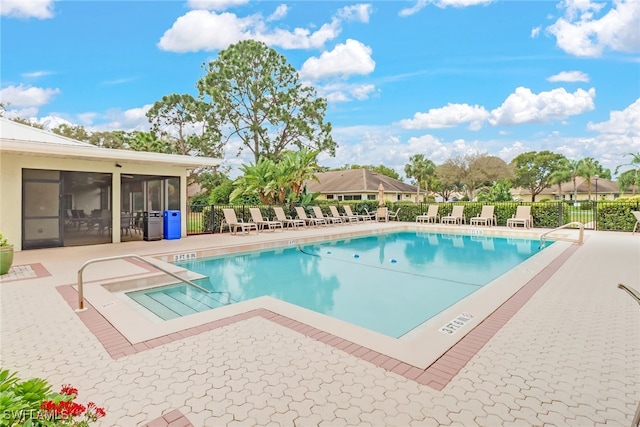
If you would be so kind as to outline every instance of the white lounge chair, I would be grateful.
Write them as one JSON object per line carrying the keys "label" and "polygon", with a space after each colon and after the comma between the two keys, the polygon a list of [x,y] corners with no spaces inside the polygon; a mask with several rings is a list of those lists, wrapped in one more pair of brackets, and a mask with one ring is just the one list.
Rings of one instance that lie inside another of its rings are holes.
{"label": "white lounge chair", "polygon": [[304,220],[291,218],[286,215],[282,207],[273,207],[274,212],[276,216],[276,219],[289,227],[293,227],[296,228],[300,225],[306,228],[306,223]]}
{"label": "white lounge chair", "polygon": [[492,205],[483,205],[481,212],[477,217],[472,217],[470,220],[470,225],[474,225],[478,226],[482,225],[486,226],[497,225],[497,220],[494,214],[494,209],[496,208]]}
{"label": "white lounge chair", "polygon": [[327,223],[336,224],[343,224],[343,222],[342,218],[338,217],[331,216],[325,216],[320,207],[321,206],[313,206],[312,208],[314,212],[315,217],[318,218],[324,219]]}
{"label": "white lounge chair", "polygon": [[416,222],[424,222],[431,223],[431,222],[435,223],[439,222],[440,218],[439,213],[438,215],[439,205],[435,204],[433,205],[429,205],[427,212],[427,213],[420,215],[419,214],[416,218]]}
{"label": "white lounge chair", "polygon": [[283,229],[283,224],[281,221],[273,220],[265,220],[262,216],[261,212],[259,208],[249,208],[251,216],[251,221],[258,225],[258,228],[263,231],[266,226],[269,230],[274,231],[278,228]]}
{"label": "white lounge chair", "polygon": [[220,229],[221,234],[224,227],[227,226],[232,234],[237,234],[237,229],[241,229],[243,233],[248,233],[252,230],[255,230],[258,235],[258,225],[254,223],[250,222],[246,222],[238,220],[234,209],[228,208],[223,209],[224,218],[221,222]]}
{"label": "white lounge chair", "polygon": [[531,205],[522,205],[517,207],[515,215],[511,218],[507,219],[506,227],[515,227],[521,225],[525,228],[530,228],[533,224],[533,219],[531,215]]}
{"label": "white lounge chair", "polygon": [[394,219],[397,221],[399,221],[399,219],[398,215],[401,208],[398,208],[395,212],[391,213],[391,211],[388,216],[389,220],[390,221]]}
{"label": "white lounge chair", "polygon": [[326,220],[323,218],[307,217],[306,212],[303,207],[295,207],[298,219],[302,220],[308,225],[312,225],[316,226],[321,225],[325,225],[326,227],[327,223]]}
{"label": "white lounge chair", "polygon": [[454,205],[451,214],[447,216],[442,217],[440,221],[443,224],[465,224],[466,220],[463,212],[465,207],[462,205]]}
{"label": "white lounge chair", "polygon": [[341,215],[338,210],[336,206],[331,205],[329,206],[332,216],[335,218],[340,218],[344,221],[342,222],[345,223],[357,222],[358,220],[357,216],[351,216],[344,214]]}
{"label": "white lounge chair", "polygon": [[636,230],[640,225],[640,211],[632,211],[632,213],[636,219],[636,222],[633,229],[632,235],[635,234]]}
{"label": "white lounge chair", "polygon": [[348,205],[344,205],[343,208],[344,209],[346,214],[350,217],[355,217],[359,220],[363,221],[367,221],[371,220],[371,216],[369,215],[364,215],[354,214],[351,209],[352,208]]}

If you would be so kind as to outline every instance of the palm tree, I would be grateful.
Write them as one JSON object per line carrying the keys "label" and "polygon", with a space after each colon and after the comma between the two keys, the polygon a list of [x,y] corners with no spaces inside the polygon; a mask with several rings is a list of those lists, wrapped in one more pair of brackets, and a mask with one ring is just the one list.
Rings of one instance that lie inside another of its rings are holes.
{"label": "palm tree", "polygon": [[591,201],[591,178],[597,176],[603,178],[610,179],[611,175],[610,170],[602,167],[598,161],[590,157],[588,157],[583,159],[579,172],[579,176],[587,179],[588,193],[588,197]]}
{"label": "palm tree", "polygon": [[[572,171],[572,166],[571,161],[563,157],[559,162],[556,169],[552,172],[549,178],[549,183],[554,184],[558,186],[558,196],[561,201],[562,199],[562,192],[561,185],[566,182],[568,182],[573,178]],[[575,186],[575,180],[574,182],[574,188]]]}
{"label": "palm tree", "polygon": [[228,198],[232,201],[240,195],[257,195],[260,199],[261,203],[266,204],[270,204],[274,202],[277,193],[276,176],[276,166],[274,162],[265,156],[262,156],[256,164],[242,165],[241,170],[244,174],[235,180],[234,184],[235,188]]}
{"label": "palm tree", "polygon": [[640,152],[636,153],[629,153],[624,156],[631,156],[631,162],[621,165],[616,168],[615,173],[617,174],[620,168],[626,166],[632,166],[632,170],[635,169],[635,175],[632,181],[633,187],[633,194],[636,194],[636,189],[639,185],[640,173]]}
{"label": "palm tree", "polygon": [[410,163],[406,165],[404,170],[407,177],[414,178],[417,182],[417,197],[420,198],[420,189],[424,183],[426,198],[429,194],[429,180],[435,173],[436,166],[431,160],[427,159],[421,154],[417,154],[410,157]]}
{"label": "palm tree", "polygon": [[568,160],[568,165],[567,165],[571,172],[571,179],[573,183],[573,197],[574,203],[577,199],[577,177],[579,176],[580,170],[582,164],[582,160],[577,160]]}

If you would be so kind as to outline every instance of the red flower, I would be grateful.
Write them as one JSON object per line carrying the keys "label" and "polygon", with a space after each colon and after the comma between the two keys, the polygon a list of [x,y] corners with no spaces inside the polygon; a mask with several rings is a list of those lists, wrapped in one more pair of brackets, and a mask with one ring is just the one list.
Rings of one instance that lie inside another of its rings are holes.
{"label": "red flower", "polygon": [[72,396],[77,396],[78,392],[77,388],[71,387],[73,386],[66,384],[68,385],[63,385],[61,390],[60,393],[61,394]]}

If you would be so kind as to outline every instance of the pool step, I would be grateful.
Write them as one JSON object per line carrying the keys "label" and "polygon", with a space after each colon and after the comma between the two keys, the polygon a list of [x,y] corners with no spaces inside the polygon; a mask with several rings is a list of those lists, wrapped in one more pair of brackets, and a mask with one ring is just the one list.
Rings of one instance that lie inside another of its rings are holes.
{"label": "pool step", "polygon": [[129,295],[134,301],[146,308],[164,320],[168,320],[180,317],[180,315],[163,304],[162,304],[149,296],[143,293],[133,293]]}

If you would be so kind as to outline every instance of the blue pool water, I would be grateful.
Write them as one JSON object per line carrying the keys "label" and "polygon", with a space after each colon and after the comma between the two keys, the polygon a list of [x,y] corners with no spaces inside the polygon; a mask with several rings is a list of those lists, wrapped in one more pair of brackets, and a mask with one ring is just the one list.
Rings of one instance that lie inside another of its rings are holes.
{"label": "blue pool water", "polygon": [[539,251],[537,240],[513,239],[431,233],[399,232],[396,233],[311,244],[305,246],[181,262],[179,265],[209,277],[197,282],[201,286],[217,293],[207,293],[185,284],[128,293],[129,296],[164,319],[169,319],[219,307],[227,303],[227,297],[234,303],[262,296],[271,296],[394,337],[399,337],[509,270]]}

